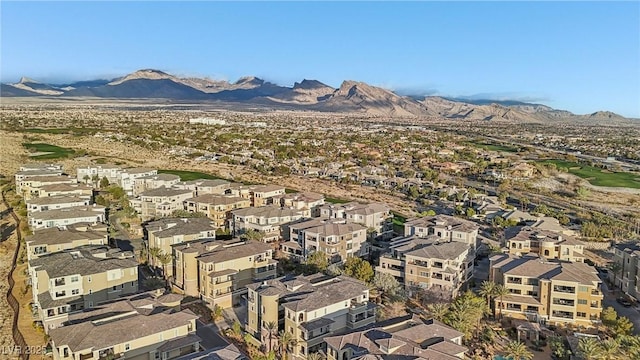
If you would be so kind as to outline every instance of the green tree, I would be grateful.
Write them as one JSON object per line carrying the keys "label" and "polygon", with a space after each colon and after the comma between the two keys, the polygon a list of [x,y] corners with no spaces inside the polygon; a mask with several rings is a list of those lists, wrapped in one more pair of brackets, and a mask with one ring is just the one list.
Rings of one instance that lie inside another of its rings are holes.
{"label": "green tree", "polygon": [[604,326],[611,327],[615,326],[618,317],[617,313],[613,307],[609,306],[601,311],[601,320]]}
{"label": "green tree", "polygon": [[279,347],[281,359],[288,360],[288,352],[297,346],[297,341],[291,333],[284,331],[280,331],[279,336]]}
{"label": "green tree", "polygon": [[433,318],[439,321],[443,321],[449,312],[449,304],[447,303],[432,303],[427,305],[427,309]]}
{"label": "green tree", "polygon": [[159,255],[163,252],[162,251],[160,248],[156,247],[151,247],[148,252],[149,260],[148,258],[149,263],[153,266],[155,266],[157,260]]}
{"label": "green tree", "polygon": [[181,209],[176,209],[178,210],[174,210],[171,214],[171,217],[184,218],[202,218],[206,217],[206,214],[202,212],[193,212]]}
{"label": "green tree", "polygon": [[587,198],[590,194],[590,190],[587,188],[583,186],[582,186],[577,189],[576,190],[576,196],[577,194],[578,198],[583,199]]}
{"label": "green tree", "polygon": [[161,252],[157,257],[158,260],[162,266],[163,274],[163,275],[168,281],[168,278],[166,278],[166,266],[172,263],[173,257],[173,255],[168,253]]}
{"label": "green tree", "polygon": [[110,184],[108,179],[106,178],[108,177],[104,177],[100,180],[100,184],[99,185],[101,189],[103,189],[107,188]]}
{"label": "green tree", "polygon": [[476,211],[472,208],[470,207],[466,209],[466,216],[469,218],[471,218],[475,216],[476,215]]}
{"label": "green tree", "polygon": [[215,322],[221,319],[223,315],[223,309],[217,303],[216,305],[215,303],[214,308],[211,313],[211,317],[214,322]]}
{"label": "green tree", "polygon": [[88,184],[90,179],[91,179],[91,177],[87,175],[84,175],[83,179],[85,182],[85,184]]}
{"label": "green tree", "polygon": [[568,359],[570,355],[570,352],[565,345],[563,338],[556,336],[552,336],[548,338],[548,341],[552,354],[556,356],[557,359],[563,360]]}
{"label": "green tree", "polygon": [[259,231],[253,229],[249,229],[243,234],[240,237],[246,240],[255,241],[261,241],[265,238],[264,237],[265,234]]}
{"label": "green tree", "polygon": [[455,299],[452,304],[449,311],[445,317],[444,322],[453,327],[457,330],[465,334],[465,338],[470,339],[473,332],[478,330],[480,326],[480,321],[488,309],[483,298],[476,295],[472,291],[468,291]]}
{"label": "green tree", "polygon": [[352,277],[365,282],[370,282],[374,276],[374,271],[370,263],[363,259],[358,257],[351,257],[346,260],[345,266],[345,274]]}
{"label": "green tree", "polygon": [[242,327],[239,321],[237,320],[235,320],[231,327],[234,334],[235,335],[239,337],[241,334],[242,336]]}
{"label": "green tree", "polygon": [[618,336],[623,335],[630,335],[633,333],[634,327],[632,322],[626,317],[622,316],[617,319],[613,328],[614,333]]}
{"label": "green tree", "polygon": [[394,296],[400,288],[400,284],[395,277],[387,273],[376,273],[373,280],[373,283],[376,288],[380,290],[386,295],[390,296]]}
{"label": "green tree", "polygon": [[604,360],[622,360],[622,355],[621,351],[620,344],[616,339],[606,339],[600,343],[601,354],[599,359]]}
{"label": "green tree", "polygon": [[326,359],[325,356],[318,352],[313,352],[315,353],[309,353],[306,358],[308,360],[324,360]]}
{"label": "green tree", "polygon": [[525,344],[521,342],[517,341],[510,341],[505,348],[506,353],[505,356],[507,359],[516,360],[529,360],[533,359],[534,355],[530,352]]}
{"label": "green tree", "polygon": [[328,266],[328,261],[327,257],[325,253],[321,251],[316,251],[307,257],[306,265],[312,269],[309,269],[313,272],[320,272],[325,270]]}

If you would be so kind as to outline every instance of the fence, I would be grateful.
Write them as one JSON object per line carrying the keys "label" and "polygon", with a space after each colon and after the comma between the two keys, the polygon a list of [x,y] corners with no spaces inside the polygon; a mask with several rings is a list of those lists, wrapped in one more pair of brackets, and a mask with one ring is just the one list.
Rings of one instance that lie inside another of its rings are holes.
{"label": "fence", "polygon": [[20,307],[20,305],[12,293],[15,283],[13,276],[16,266],[18,256],[19,256],[22,237],[20,227],[20,220],[8,203],[5,198],[5,192],[2,190],[2,200],[16,223],[17,244],[15,252],[13,257],[12,266],[8,274],[8,282],[9,286],[7,294],[7,301],[14,313],[12,324],[12,334],[14,342],[17,347],[16,350],[20,349],[22,351],[18,351],[18,358],[22,360],[29,360],[29,354],[25,351],[29,349],[25,340],[18,328],[18,322]]}

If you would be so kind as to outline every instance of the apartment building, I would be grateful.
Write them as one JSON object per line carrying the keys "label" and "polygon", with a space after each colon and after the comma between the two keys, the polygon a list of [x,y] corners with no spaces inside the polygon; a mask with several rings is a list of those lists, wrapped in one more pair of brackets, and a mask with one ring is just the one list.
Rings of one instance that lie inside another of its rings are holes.
{"label": "apartment building", "polygon": [[50,196],[52,197],[33,198],[26,201],[26,205],[28,213],[51,210],[82,206],[89,206],[92,199],[86,198],[82,198],[78,196]]}
{"label": "apartment building", "polygon": [[410,315],[388,320],[374,328],[325,338],[327,360],[376,359],[395,359],[399,360],[420,359],[455,360],[465,359],[465,354],[469,349],[462,345],[462,339],[464,334],[438,321],[431,319],[425,320],[415,315]]}
{"label": "apartment building", "polygon": [[161,188],[170,188],[174,185],[181,181],[179,175],[169,174],[156,174],[154,175],[149,175],[136,178],[133,179],[133,195],[136,196],[146,191]]}
{"label": "apartment building", "polygon": [[600,322],[600,316],[602,309],[603,294],[601,290],[601,281],[598,276],[595,268],[584,263],[578,262],[573,263],[569,262],[551,261],[532,256],[519,257],[509,254],[494,255],[490,260],[490,280],[504,285],[511,294],[496,299],[496,308],[506,316],[553,324],[564,324],[568,323],[586,326],[593,326]]}
{"label": "apartment building", "polygon": [[200,196],[208,194],[220,195],[231,194],[229,189],[231,185],[229,181],[217,179],[197,179],[199,180],[186,181],[177,183],[172,187],[180,189],[185,189],[193,191],[195,196]]}
{"label": "apartment building", "polygon": [[478,225],[473,222],[447,215],[435,215],[410,220],[404,223],[404,233],[405,237],[414,235],[420,237],[425,237],[433,235],[438,236],[441,240],[446,241],[450,240],[456,242],[460,242],[465,243],[472,247],[475,252],[477,245]]}
{"label": "apartment building", "polygon": [[247,208],[251,206],[251,201],[245,198],[223,195],[209,194],[206,194],[190,198],[184,201],[184,210],[191,212],[202,212],[209,218],[213,220],[215,225],[220,228],[225,228],[231,217],[231,211],[237,209]]}
{"label": "apartment building", "polygon": [[251,201],[251,205],[255,207],[278,204],[276,198],[280,196],[285,195],[285,187],[278,185],[259,185],[250,187]]}
{"label": "apartment building", "polygon": [[51,170],[55,171],[58,170],[62,170],[63,168],[61,164],[45,163],[41,163],[37,162],[35,163],[31,163],[25,164],[20,166],[19,171],[32,171]]}
{"label": "apartment building", "polygon": [[114,165],[102,164],[98,164],[94,165],[88,165],[84,167],[78,167],[76,170],[76,176],[77,182],[82,183],[90,183],[96,178],[100,180],[106,177],[110,183],[118,183],[120,179],[120,174],[122,170],[120,167]]}
{"label": "apartment building", "polygon": [[235,210],[231,211],[231,219],[229,227],[234,236],[239,236],[251,229],[260,232],[263,236],[262,240],[266,242],[276,241],[282,238],[282,225],[304,218],[304,211],[293,209],[283,209],[276,206],[263,206],[261,207],[253,207]]}
{"label": "apartment building", "polygon": [[28,218],[31,229],[35,231],[39,229],[71,225],[77,223],[86,223],[95,224],[105,222],[106,218],[105,207],[94,204],[89,206],[80,206],[35,212],[31,213]]}
{"label": "apartment building", "polygon": [[637,300],[640,299],[640,245],[637,243],[623,243],[614,246],[614,263],[618,264],[620,271],[617,272],[609,271],[609,277],[611,281],[627,295]]}
{"label": "apartment building", "polygon": [[67,325],[49,331],[54,360],[93,360],[116,359],[157,360],[161,359],[172,360],[199,351],[201,338],[195,334],[197,315],[187,309],[181,311],[180,304],[182,296],[175,294],[158,295],[143,293],[110,302],[87,311],[70,315]]}
{"label": "apartment building", "polygon": [[15,180],[16,184],[21,184],[19,183],[27,178],[34,177],[40,177],[61,176],[63,173],[61,166],[59,169],[44,169],[22,170],[15,174]]}
{"label": "apartment building", "polygon": [[301,193],[295,193],[285,194],[276,199],[276,204],[278,204],[282,207],[292,208],[300,210],[309,210],[305,215],[307,217],[320,217],[320,207],[325,204],[325,199],[323,194],[311,192],[303,192]]}
{"label": "apartment building", "polygon": [[17,193],[22,195],[26,199],[34,198],[35,197],[39,197],[39,188],[49,185],[64,184],[75,184],[76,180],[75,179],[65,175],[53,175],[51,176],[37,176],[33,177],[29,176],[16,183],[16,189]]}
{"label": "apartment building", "polygon": [[[366,242],[367,238],[367,228],[360,224],[348,222],[342,219],[312,219],[294,224],[289,227],[290,231],[295,233],[298,236],[291,241],[298,243],[302,249],[305,257],[315,252],[320,251],[325,253],[332,262],[346,261],[348,257],[367,257],[369,254],[369,244]],[[286,242],[281,248],[286,252],[294,248]],[[295,257],[295,252],[288,255]]]}
{"label": "apartment building", "polygon": [[382,255],[379,260],[379,264],[374,271],[378,273],[386,273],[393,276],[408,288],[417,287],[428,289],[436,288],[443,296],[452,298],[457,296],[462,290],[466,289],[469,281],[473,277],[474,257],[470,247],[464,243],[451,241],[443,241],[438,237],[434,235],[424,238],[413,235],[408,237],[395,238],[392,242],[388,252]]}
{"label": "apartment building", "polygon": [[68,320],[69,314],[93,307],[102,302],[115,299],[123,295],[138,292],[138,264],[131,252],[122,252],[118,249],[112,249],[102,246],[87,246],[79,248],[46,254],[29,261],[29,270],[34,302],[46,332],[57,327]]}
{"label": "apartment building", "polygon": [[78,223],[62,227],[53,227],[40,230],[25,239],[27,259],[31,260],[47,254],[71,249],[87,245],[108,245],[108,229],[107,225],[101,223],[94,225],[82,223]]}
{"label": "apartment building", "polygon": [[[205,218],[167,218],[147,223],[144,227],[144,244],[147,250],[154,248],[158,248],[163,254],[171,254],[173,245],[206,238],[215,238],[215,233],[216,227],[211,219]],[[173,266],[167,266],[165,276],[168,278],[173,275]],[[148,260],[150,264],[161,266],[155,259],[150,257]]]}
{"label": "apartment building", "polygon": [[85,184],[74,183],[72,184],[58,184],[48,185],[42,186],[33,192],[34,196],[32,197],[42,197],[65,196],[75,196],[83,198],[93,199],[93,187]]}
{"label": "apartment building", "polygon": [[184,201],[194,196],[191,190],[185,190],[161,187],[156,189],[148,190],[140,194],[138,199],[131,200],[132,207],[139,212],[143,221],[164,217],[171,216],[174,211],[184,209]]}
{"label": "apartment building", "polygon": [[244,241],[236,239],[226,241],[210,239],[202,239],[173,246],[173,271],[174,275],[173,282],[174,287],[186,295],[200,297],[211,309],[217,305],[223,308],[229,308],[240,301],[240,297],[247,292],[245,286],[253,282],[276,277],[277,260],[273,259],[273,251],[270,245],[255,241]]}
{"label": "apartment building", "polygon": [[319,210],[321,218],[340,219],[344,219],[350,222],[361,224],[367,228],[371,228],[374,230],[371,235],[372,238],[390,239],[393,235],[393,230],[391,220],[393,216],[390,211],[390,209],[386,204],[376,203],[365,204],[356,202],[350,202],[342,204],[327,204],[320,206]]}
{"label": "apartment building", "polygon": [[332,277],[321,274],[316,274],[308,276],[285,277],[248,285],[247,323],[244,329],[267,348],[275,348],[277,340],[269,338],[266,326],[270,321],[278,325],[278,331],[289,332],[298,344],[288,352],[294,357],[305,358],[308,354],[326,349],[324,338],[340,333],[370,325],[375,322],[375,304],[369,302],[369,290],[367,285],[355,279],[344,276]]}
{"label": "apartment building", "polygon": [[141,168],[128,168],[120,170],[117,181],[120,186],[125,191],[127,195],[132,196],[135,182],[135,179],[139,178],[158,174],[158,171],[155,169]]}
{"label": "apartment building", "polygon": [[550,231],[537,229],[527,226],[509,228],[505,230],[505,244],[510,254],[520,255],[535,254],[546,259],[556,259],[573,262],[584,262],[584,257],[583,253],[584,247],[584,243],[571,236],[560,234]]}

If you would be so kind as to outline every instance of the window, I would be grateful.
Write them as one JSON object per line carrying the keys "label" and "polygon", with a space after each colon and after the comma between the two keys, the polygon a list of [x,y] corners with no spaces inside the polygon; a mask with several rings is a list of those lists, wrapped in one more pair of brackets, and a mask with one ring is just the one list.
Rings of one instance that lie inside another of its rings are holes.
{"label": "window", "polygon": [[78,295],[79,293],[79,289],[72,289],[72,295]]}
{"label": "window", "polygon": [[585,299],[578,299],[578,304],[581,305],[585,305],[587,304],[587,300]]}
{"label": "window", "polygon": [[77,282],[79,281],[79,277],[77,276],[72,276],[71,278],[71,282]]}
{"label": "window", "polygon": [[128,343],[126,343],[124,347],[125,351],[129,351],[130,349],[130,344]]}
{"label": "window", "polygon": [[577,312],[577,317],[586,318],[587,314],[583,312]]}

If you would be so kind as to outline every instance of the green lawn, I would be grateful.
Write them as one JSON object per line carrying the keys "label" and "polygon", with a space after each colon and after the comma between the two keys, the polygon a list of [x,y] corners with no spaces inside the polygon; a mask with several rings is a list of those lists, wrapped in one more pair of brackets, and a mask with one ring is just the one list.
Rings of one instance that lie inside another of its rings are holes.
{"label": "green lawn", "polygon": [[475,146],[482,148],[486,150],[492,151],[509,152],[514,153],[518,151],[518,149],[514,147],[509,146],[492,144],[484,143],[474,143]]}
{"label": "green lawn", "polygon": [[222,179],[222,178],[214,175],[200,172],[190,171],[171,170],[167,169],[161,169],[157,171],[160,173],[171,174],[178,175],[182,181],[188,181],[202,179]]}
{"label": "green lawn", "polygon": [[615,187],[640,188],[640,174],[625,172],[611,172],[598,168],[573,162],[561,160],[547,160],[540,162],[543,164],[554,164],[559,168],[564,168],[568,169],[569,173],[573,174],[587,180],[594,186]]}
{"label": "green lawn", "polygon": [[23,143],[22,145],[28,150],[32,152],[47,152],[50,154],[44,154],[36,156],[31,157],[32,159],[41,160],[54,159],[71,157],[75,154],[74,150],[53,145],[44,143]]}
{"label": "green lawn", "polygon": [[325,193],[325,202],[329,203],[338,204],[350,202],[351,200],[337,198],[327,197]]}

